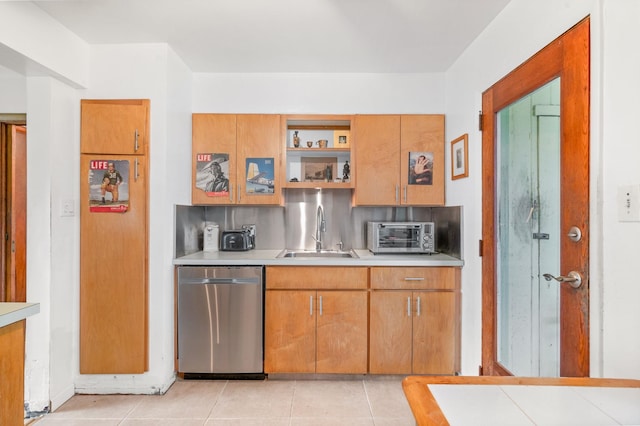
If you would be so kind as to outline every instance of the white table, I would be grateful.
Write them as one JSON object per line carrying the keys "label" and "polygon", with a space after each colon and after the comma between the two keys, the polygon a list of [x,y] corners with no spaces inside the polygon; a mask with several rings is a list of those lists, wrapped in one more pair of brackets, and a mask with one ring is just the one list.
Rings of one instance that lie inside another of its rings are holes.
{"label": "white table", "polygon": [[469,377],[410,376],[403,381],[404,390],[418,425],[474,425],[506,425],[510,426],[525,425],[640,425],[640,380],[576,378]]}

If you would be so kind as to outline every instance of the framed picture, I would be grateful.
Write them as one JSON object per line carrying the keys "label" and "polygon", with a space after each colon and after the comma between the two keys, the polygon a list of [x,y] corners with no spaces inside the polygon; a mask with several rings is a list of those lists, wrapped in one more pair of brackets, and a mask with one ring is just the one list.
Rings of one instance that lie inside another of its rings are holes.
{"label": "framed picture", "polygon": [[333,148],[350,148],[350,130],[334,130],[334,139]]}
{"label": "framed picture", "polygon": [[465,134],[451,141],[451,160],[452,180],[468,177],[468,134]]}
{"label": "framed picture", "polygon": [[326,182],[330,182],[337,178],[337,157],[301,157],[302,181],[307,182],[321,181]]}

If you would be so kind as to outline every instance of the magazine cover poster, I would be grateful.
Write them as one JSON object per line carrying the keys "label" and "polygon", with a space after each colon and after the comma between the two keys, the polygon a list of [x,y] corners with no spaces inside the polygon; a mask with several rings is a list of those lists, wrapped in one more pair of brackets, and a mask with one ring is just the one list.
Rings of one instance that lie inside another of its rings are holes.
{"label": "magazine cover poster", "polygon": [[247,175],[246,182],[246,194],[274,194],[274,158],[246,158],[246,164]]}
{"label": "magazine cover poster", "polygon": [[433,152],[409,152],[409,170],[408,183],[414,185],[432,185],[433,171]]}
{"label": "magazine cover poster", "polygon": [[128,160],[90,159],[89,170],[89,208],[91,212],[110,213],[123,213],[128,211],[129,206],[129,189],[128,185],[130,174],[130,165]]}
{"label": "magazine cover poster", "polygon": [[196,178],[195,187],[200,190],[204,191],[208,197],[229,196],[229,153],[196,153]]}

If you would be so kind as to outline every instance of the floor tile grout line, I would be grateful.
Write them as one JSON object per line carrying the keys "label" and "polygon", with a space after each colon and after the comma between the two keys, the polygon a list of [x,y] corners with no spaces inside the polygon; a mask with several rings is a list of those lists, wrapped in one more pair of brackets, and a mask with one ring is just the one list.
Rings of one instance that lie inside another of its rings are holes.
{"label": "floor tile grout line", "polygon": [[204,425],[206,424],[208,420],[212,418],[212,415],[216,407],[219,403],[221,399],[229,384],[229,380],[226,380],[223,387],[222,388],[219,393],[218,393],[214,403],[208,413],[204,423],[202,424]]}
{"label": "floor tile grout line", "polygon": [[373,409],[371,401],[367,388],[365,381],[366,380],[362,380],[362,384],[366,399],[367,399],[368,406],[369,408],[369,412],[372,420],[375,424]]}
{"label": "floor tile grout line", "polygon": [[289,416],[289,423],[288,421],[289,426],[292,426],[293,418],[294,403],[298,385],[298,381],[294,379],[293,387],[293,391],[290,405]]}

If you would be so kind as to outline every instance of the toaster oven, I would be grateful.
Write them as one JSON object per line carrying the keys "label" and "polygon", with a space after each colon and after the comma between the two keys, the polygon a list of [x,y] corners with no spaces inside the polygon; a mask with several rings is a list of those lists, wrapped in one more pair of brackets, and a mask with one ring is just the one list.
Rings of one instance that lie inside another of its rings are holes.
{"label": "toaster oven", "polygon": [[433,222],[367,222],[367,248],[373,253],[435,253],[435,227]]}

